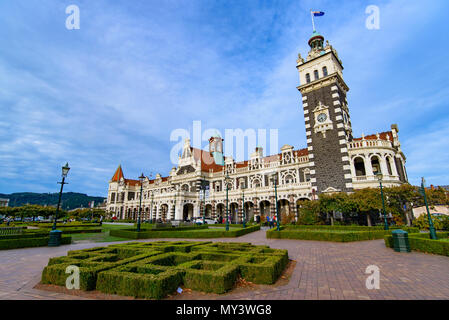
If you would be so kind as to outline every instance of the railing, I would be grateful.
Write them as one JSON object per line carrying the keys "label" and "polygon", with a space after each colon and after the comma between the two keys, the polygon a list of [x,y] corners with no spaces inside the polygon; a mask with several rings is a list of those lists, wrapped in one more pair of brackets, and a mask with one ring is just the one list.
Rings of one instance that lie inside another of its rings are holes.
{"label": "railing", "polygon": [[[353,177],[353,182],[368,181],[378,181],[378,180],[377,176],[373,175],[369,175],[371,176],[359,176]],[[399,180],[399,176],[389,175],[383,175],[382,180],[382,181]]]}
{"label": "railing", "polygon": [[[294,188],[298,189],[302,188],[307,189],[311,188],[311,182],[302,182],[300,183],[293,183],[282,185],[278,185],[277,188],[278,191],[281,192],[285,190],[294,189]],[[256,193],[273,192],[274,192],[274,187],[275,186],[272,185],[268,186],[263,186],[261,187],[244,189],[245,195],[248,194],[248,195]],[[228,191],[229,195],[230,196],[239,195],[241,194],[243,190],[241,189],[233,189]],[[218,192],[211,192],[210,195],[214,195],[216,197],[221,197],[226,195],[226,190]]]}
{"label": "railing", "polygon": [[358,141],[348,142],[348,149],[371,148],[375,147],[392,148],[392,144],[391,141],[385,140],[362,140]]}

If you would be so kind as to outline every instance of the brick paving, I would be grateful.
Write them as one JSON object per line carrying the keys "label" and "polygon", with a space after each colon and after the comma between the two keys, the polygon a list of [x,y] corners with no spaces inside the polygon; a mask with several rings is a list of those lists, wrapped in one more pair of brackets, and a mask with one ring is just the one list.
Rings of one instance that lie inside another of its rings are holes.
{"label": "brick paving", "polygon": [[[281,286],[259,286],[252,290],[239,290],[223,295],[185,295],[173,296],[177,299],[215,299],[304,300],[402,300],[406,299],[449,300],[449,257],[414,252],[410,253],[398,253],[391,249],[385,247],[383,240],[341,243],[310,241],[265,239],[265,231],[259,231],[238,238],[222,239],[215,239],[211,241],[248,242],[257,245],[268,245],[273,248],[288,249],[290,259],[297,262],[289,282]],[[40,281],[41,272],[47,264],[50,257],[66,255],[67,251],[108,245],[112,243],[79,243],[55,248],[45,247],[0,251],[0,299],[32,299],[61,300],[86,299],[82,297],[32,288]],[[369,265],[377,265],[380,270],[380,290],[367,290],[365,284],[368,275],[364,272]],[[169,239],[153,239],[149,241],[167,240]]]}

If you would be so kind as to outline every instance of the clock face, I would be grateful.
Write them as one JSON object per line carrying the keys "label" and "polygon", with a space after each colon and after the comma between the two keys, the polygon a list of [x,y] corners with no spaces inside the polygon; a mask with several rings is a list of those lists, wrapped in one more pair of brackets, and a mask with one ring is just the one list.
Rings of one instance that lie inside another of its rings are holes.
{"label": "clock face", "polygon": [[327,119],[327,115],[324,113],[320,113],[317,117],[318,122],[320,122],[321,123],[326,121]]}

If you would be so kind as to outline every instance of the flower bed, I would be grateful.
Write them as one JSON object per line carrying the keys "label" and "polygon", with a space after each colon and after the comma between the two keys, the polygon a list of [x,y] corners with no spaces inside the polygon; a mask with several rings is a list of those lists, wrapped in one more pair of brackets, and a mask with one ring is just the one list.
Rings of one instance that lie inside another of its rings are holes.
{"label": "flower bed", "polygon": [[263,284],[273,284],[279,277],[288,263],[288,254],[287,250],[272,249],[267,246],[254,246],[248,243],[220,243],[181,241],[175,242],[157,241],[159,242],[142,243],[138,242],[112,245],[108,247],[101,247],[84,250],[69,251],[67,256],[50,259],[47,267],[43,270],[41,282],[45,284],[65,285],[67,275],[65,271],[68,266],[73,265],[78,266],[80,270],[80,286],[82,290],[98,290],[104,293],[132,296],[140,298],[160,299],[173,292],[181,285],[191,289],[205,292],[224,293],[232,288],[239,276],[248,281]]}

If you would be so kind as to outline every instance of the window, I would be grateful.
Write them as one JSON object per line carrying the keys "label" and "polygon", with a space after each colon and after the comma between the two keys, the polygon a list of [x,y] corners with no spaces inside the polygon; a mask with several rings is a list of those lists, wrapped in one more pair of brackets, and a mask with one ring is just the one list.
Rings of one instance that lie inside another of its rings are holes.
{"label": "window", "polygon": [[309,83],[311,82],[310,75],[308,72],[306,75],[306,82]]}
{"label": "window", "polygon": [[325,65],[323,68],[323,75],[325,78],[328,74],[327,68]]}
{"label": "window", "polygon": [[315,80],[318,80],[319,79],[319,75],[318,70],[315,70],[314,73]]}
{"label": "window", "polygon": [[294,183],[294,179],[292,175],[287,175],[285,178],[285,183],[287,184]]}

